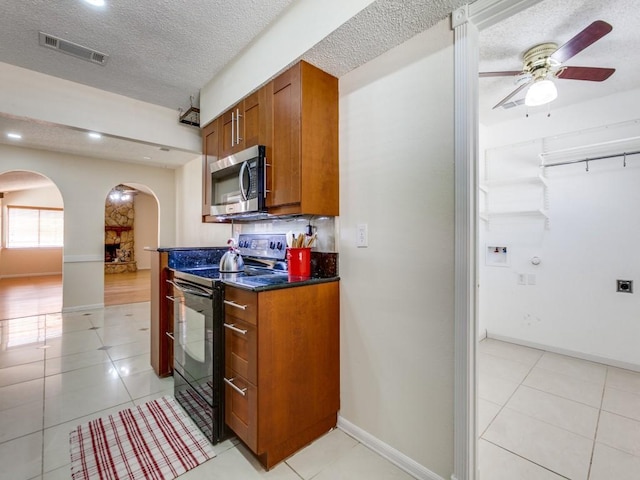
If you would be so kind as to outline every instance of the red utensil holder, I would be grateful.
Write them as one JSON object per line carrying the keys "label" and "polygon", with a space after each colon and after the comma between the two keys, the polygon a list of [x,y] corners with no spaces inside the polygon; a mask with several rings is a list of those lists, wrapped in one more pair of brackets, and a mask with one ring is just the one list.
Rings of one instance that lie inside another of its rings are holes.
{"label": "red utensil holder", "polygon": [[310,272],[311,248],[287,248],[287,254],[288,272],[290,276],[305,277],[310,277]]}

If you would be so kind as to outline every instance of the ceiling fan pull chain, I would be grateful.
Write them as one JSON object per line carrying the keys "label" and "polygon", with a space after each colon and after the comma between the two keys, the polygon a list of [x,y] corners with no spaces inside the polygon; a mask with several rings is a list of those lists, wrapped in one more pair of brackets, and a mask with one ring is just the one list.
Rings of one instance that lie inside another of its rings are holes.
{"label": "ceiling fan pull chain", "polygon": [[586,172],[589,172],[589,159],[587,159],[585,160],[586,168]]}
{"label": "ceiling fan pull chain", "polygon": [[624,167],[628,166],[626,164],[626,160],[627,154],[625,151],[623,154],[623,167]]}

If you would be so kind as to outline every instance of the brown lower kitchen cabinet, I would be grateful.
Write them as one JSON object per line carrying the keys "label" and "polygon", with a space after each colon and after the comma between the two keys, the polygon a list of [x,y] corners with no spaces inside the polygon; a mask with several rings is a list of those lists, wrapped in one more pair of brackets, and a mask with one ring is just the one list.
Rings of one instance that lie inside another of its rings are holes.
{"label": "brown lower kitchen cabinet", "polygon": [[238,437],[256,454],[263,465],[269,469],[336,426],[339,403],[339,281],[257,292],[225,286],[225,421]]}
{"label": "brown lower kitchen cabinet", "polygon": [[151,348],[150,355],[152,368],[158,376],[163,377],[171,375],[173,358],[173,346],[166,332],[173,333],[173,306],[166,297],[171,295],[167,281],[171,276],[171,272],[168,267],[168,252],[164,251],[150,250],[151,259],[150,270],[151,283],[150,298],[150,332]]}

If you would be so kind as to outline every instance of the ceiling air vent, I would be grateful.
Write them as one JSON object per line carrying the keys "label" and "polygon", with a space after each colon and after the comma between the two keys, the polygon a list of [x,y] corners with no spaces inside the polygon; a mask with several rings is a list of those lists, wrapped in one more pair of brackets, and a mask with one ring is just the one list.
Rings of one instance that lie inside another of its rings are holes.
{"label": "ceiling air vent", "polygon": [[108,55],[74,43],[39,31],[39,45],[56,50],[99,65],[105,65],[109,57]]}

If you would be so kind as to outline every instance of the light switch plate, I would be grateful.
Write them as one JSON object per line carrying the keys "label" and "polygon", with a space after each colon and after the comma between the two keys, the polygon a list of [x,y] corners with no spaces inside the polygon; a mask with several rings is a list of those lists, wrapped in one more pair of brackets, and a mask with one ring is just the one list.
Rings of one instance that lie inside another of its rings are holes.
{"label": "light switch plate", "polygon": [[356,247],[360,248],[364,248],[368,247],[368,224],[357,224],[356,241]]}

